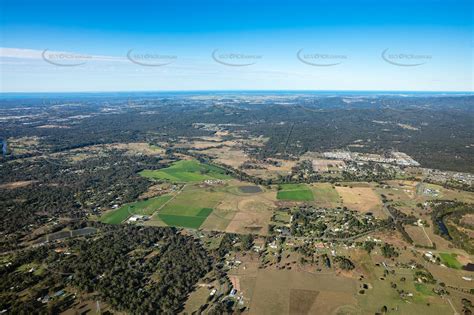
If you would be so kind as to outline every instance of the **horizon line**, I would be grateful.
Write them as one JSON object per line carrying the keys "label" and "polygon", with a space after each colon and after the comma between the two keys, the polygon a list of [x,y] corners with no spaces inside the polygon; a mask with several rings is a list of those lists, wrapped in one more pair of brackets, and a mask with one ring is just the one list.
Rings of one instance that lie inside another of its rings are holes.
{"label": "horizon line", "polygon": [[0,96],[4,96],[16,94],[96,94],[119,93],[192,93],[215,92],[314,92],[328,92],[332,93],[343,92],[354,92],[387,93],[443,93],[452,94],[456,93],[465,94],[474,94],[474,91],[454,90],[367,90],[363,89],[349,90],[342,90],[337,89],[333,90],[303,89],[197,89],[187,90],[171,89],[169,90],[103,90],[97,91],[91,90],[69,91],[0,91]]}

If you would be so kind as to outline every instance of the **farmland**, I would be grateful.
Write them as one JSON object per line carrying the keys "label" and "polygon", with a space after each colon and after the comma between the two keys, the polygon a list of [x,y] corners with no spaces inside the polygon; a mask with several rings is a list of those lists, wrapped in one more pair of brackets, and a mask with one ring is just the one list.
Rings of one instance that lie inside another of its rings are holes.
{"label": "farmland", "polygon": [[314,197],[315,204],[322,207],[333,208],[341,205],[341,199],[334,187],[329,183],[317,183],[311,185],[311,189]]}
{"label": "farmland", "polygon": [[209,215],[212,213],[213,209],[209,208],[202,208],[196,213],[192,215],[182,215],[181,213],[177,214],[169,214],[159,213],[158,215],[161,220],[168,225],[171,226],[190,228],[196,229],[199,228]]}
{"label": "farmland", "polygon": [[165,203],[170,200],[171,196],[169,195],[164,195],[146,200],[134,202],[135,203],[126,204],[119,208],[106,213],[100,218],[100,221],[110,224],[118,224],[124,221],[130,216],[134,214],[151,215]]}
{"label": "farmland", "polygon": [[364,187],[352,187],[348,186],[348,187],[339,186],[335,188],[340,196],[341,196],[343,204],[345,207],[359,211],[363,213],[368,212],[372,212],[377,217],[385,217],[385,214],[381,211],[382,205],[381,201],[379,197],[370,186]]}
{"label": "farmland", "polygon": [[460,269],[462,268],[462,264],[456,259],[457,254],[444,253],[440,253],[439,255],[443,264],[444,264],[449,267],[455,269]]}
{"label": "farmland", "polygon": [[200,185],[192,185],[187,186],[170,201],[157,213],[152,218],[152,220],[159,220],[170,226],[184,227],[198,229],[208,216],[212,213],[213,209],[223,197],[223,193],[217,191],[213,191],[209,188],[198,187]]}
{"label": "farmland", "polygon": [[314,201],[313,192],[304,184],[282,184],[279,188],[277,195],[277,199],[281,200],[290,201]]}
{"label": "farmland", "polygon": [[180,161],[173,163],[170,167],[158,170],[145,170],[140,172],[140,175],[146,178],[158,180],[166,180],[177,183],[198,182],[208,180],[220,179],[222,180],[231,178],[227,175],[223,169],[213,166],[200,163],[196,160],[180,160]]}

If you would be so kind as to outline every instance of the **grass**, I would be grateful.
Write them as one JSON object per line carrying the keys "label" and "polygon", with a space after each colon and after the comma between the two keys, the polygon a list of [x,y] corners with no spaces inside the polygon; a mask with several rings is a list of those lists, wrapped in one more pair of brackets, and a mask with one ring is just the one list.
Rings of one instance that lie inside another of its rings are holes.
{"label": "grass", "polygon": [[229,175],[225,174],[225,170],[211,165],[203,164],[196,160],[181,160],[173,163],[170,167],[158,170],[144,170],[140,172],[141,176],[152,179],[156,179],[167,180],[173,182],[198,182],[210,179],[231,179]]}
{"label": "grass", "polygon": [[313,201],[314,199],[312,191],[304,184],[283,184],[279,186],[279,190],[277,193],[277,199],[281,200],[298,201]]}
{"label": "grass", "polygon": [[171,198],[170,194],[157,197],[148,199],[148,200],[139,201],[123,205],[123,206],[114,211],[105,213],[100,219],[101,222],[111,224],[119,224],[125,220],[130,216],[134,214],[151,215],[159,208]]}
{"label": "grass", "polygon": [[153,218],[163,221],[166,225],[189,228],[200,228],[206,219],[212,212],[219,202],[223,197],[224,193],[212,191],[208,189],[199,187],[198,185],[192,185],[187,187],[171,201],[164,206]]}
{"label": "grass", "polygon": [[433,292],[425,285],[421,283],[414,283],[416,291],[424,295],[433,295]]}
{"label": "grass", "polygon": [[206,219],[213,210],[214,209],[208,208],[201,208],[197,214],[193,216],[183,215],[169,214],[165,214],[159,213],[158,216],[160,219],[168,225],[171,226],[190,228],[198,229]]}
{"label": "grass", "polygon": [[340,205],[341,199],[339,195],[335,189],[331,184],[327,183],[318,183],[313,185],[313,194],[314,198],[317,203],[327,207],[336,207]]}
{"label": "grass", "polygon": [[441,253],[439,254],[442,262],[447,266],[454,269],[462,269],[462,265],[456,258],[457,255],[455,254],[445,253]]}

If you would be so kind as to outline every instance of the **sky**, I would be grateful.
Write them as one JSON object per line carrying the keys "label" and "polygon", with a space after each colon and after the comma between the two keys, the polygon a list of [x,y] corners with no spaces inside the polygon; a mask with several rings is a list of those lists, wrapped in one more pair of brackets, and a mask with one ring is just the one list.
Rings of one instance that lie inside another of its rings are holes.
{"label": "sky", "polygon": [[172,91],[187,90],[356,90],[407,91],[473,91],[474,1],[454,0],[386,0],[332,1],[328,0],[298,1],[236,0],[154,1],[134,0],[99,1],[0,0],[0,92]]}

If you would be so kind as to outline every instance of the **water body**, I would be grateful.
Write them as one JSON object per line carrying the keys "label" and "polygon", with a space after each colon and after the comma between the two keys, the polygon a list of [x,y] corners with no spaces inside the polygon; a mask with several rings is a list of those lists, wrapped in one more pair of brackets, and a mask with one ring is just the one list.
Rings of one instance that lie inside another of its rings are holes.
{"label": "water body", "polygon": [[262,190],[259,186],[255,186],[251,185],[253,186],[245,186],[239,187],[240,191],[244,193],[257,193],[262,192]]}
{"label": "water body", "polygon": [[450,241],[452,239],[446,226],[442,219],[443,218],[440,218],[436,219],[436,224],[438,225],[441,235],[443,235],[447,237]]}

